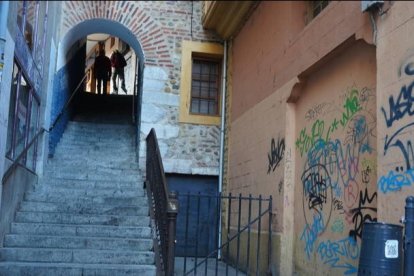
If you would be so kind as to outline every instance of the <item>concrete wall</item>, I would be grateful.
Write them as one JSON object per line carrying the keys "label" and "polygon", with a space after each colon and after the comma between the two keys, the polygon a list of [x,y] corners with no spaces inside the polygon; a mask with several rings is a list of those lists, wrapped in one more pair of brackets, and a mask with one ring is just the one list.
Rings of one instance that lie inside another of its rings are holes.
{"label": "concrete wall", "polygon": [[[216,42],[221,41],[212,33],[201,28],[201,2],[171,1],[65,1],[63,5],[63,16],[60,26],[60,35],[61,41],[77,25],[92,19],[104,19],[121,24],[141,47],[145,65],[143,80],[142,105],[140,109],[142,126],[138,134],[141,145],[139,156],[141,169],[145,167],[145,138],[151,128],[155,128],[159,140],[165,171],[171,173],[178,173],[212,175],[218,175],[219,129],[217,125],[204,125],[179,123],[180,84],[182,40],[197,41],[209,41]],[[125,41],[124,30],[111,28],[112,35],[117,36]]]}

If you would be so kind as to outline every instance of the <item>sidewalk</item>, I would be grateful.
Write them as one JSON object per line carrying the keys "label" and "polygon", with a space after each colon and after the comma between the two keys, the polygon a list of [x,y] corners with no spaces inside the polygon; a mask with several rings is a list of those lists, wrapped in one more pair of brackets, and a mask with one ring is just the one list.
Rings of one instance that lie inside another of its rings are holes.
{"label": "sidewalk", "polygon": [[[215,274],[216,268],[216,258],[212,258],[207,261],[207,273],[205,274],[206,268],[206,264],[205,262],[197,267],[197,271],[196,275],[209,275],[207,276],[218,275],[226,275],[226,265],[224,262],[218,261],[218,265],[217,274]],[[184,275],[184,257],[175,257],[175,275]],[[187,272],[194,268],[195,262],[195,258],[191,257],[187,257],[186,268]],[[236,271],[234,267],[228,266],[228,275],[236,275]],[[239,271],[237,275],[243,276],[247,275],[243,272]],[[202,259],[198,257],[197,262],[199,263]],[[190,275],[194,275],[194,271],[189,274]]]}

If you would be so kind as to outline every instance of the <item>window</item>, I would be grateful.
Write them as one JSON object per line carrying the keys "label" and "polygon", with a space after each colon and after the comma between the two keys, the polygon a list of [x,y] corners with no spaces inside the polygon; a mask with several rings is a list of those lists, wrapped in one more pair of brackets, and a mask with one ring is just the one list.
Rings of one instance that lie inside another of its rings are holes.
{"label": "window", "polygon": [[46,31],[48,6],[48,1],[18,1],[17,5],[18,7],[17,20],[17,24],[33,57],[38,69],[42,72],[44,65],[44,51]]}
{"label": "window", "polygon": [[[38,125],[40,101],[34,90],[27,80],[20,67],[15,60],[13,69],[11,95],[9,109],[8,131],[7,138],[7,157],[14,160],[22,153],[24,149],[37,133],[38,129]],[[20,163],[28,168],[33,170],[35,169],[36,151],[36,143],[28,152],[27,156],[21,159]]]}
{"label": "window", "polygon": [[191,105],[190,109],[192,114],[218,115],[219,92],[220,84],[219,80],[220,76],[220,65],[219,61],[215,60],[210,60],[201,58],[193,57],[192,68],[192,75],[191,98]]}
{"label": "window", "polygon": [[198,42],[188,41],[183,41],[182,46],[182,62],[181,66],[180,101],[179,122],[184,123],[189,123],[211,125],[220,125],[220,115],[221,75],[221,71],[223,51],[223,46],[217,43]]}
{"label": "window", "polygon": [[317,1],[311,1],[312,5],[312,18],[314,18],[328,5],[330,1],[326,0],[321,0]]}

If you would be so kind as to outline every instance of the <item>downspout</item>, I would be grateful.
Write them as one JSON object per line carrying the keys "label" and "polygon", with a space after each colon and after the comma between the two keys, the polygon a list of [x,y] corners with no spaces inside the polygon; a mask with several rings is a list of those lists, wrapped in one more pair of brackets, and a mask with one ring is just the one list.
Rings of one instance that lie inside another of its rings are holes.
{"label": "downspout", "polygon": [[[224,160],[224,145],[225,123],[225,118],[226,112],[225,108],[226,104],[226,88],[227,70],[226,72],[227,66],[227,39],[224,42],[224,55],[222,69],[222,91],[221,96],[222,94],[221,105],[221,116],[220,139],[220,149],[219,172],[219,185],[218,190],[220,195],[222,191],[223,180]],[[219,248],[221,244],[222,224],[221,226],[222,218],[221,213],[217,215],[219,215],[219,220],[218,243]],[[218,252],[218,258],[221,258],[221,249]]]}
{"label": "downspout", "polygon": [[9,7],[9,1],[1,1],[0,4],[0,83],[2,83],[2,76],[4,64],[4,53],[5,49],[6,37],[7,22]]}

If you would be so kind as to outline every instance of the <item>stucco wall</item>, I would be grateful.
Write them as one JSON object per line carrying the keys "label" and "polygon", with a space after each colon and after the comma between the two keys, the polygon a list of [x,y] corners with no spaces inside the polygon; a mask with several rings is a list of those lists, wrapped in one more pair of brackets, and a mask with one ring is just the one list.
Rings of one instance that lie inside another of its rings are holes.
{"label": "stucco wall", "polygon": [[295,270],[301,275],[338,275],[357,272],[362,226],[363,222],[377,220],[376,161],[376,77],[375,48],[361,41],[356,43],[306,78],[306,83],[300,91],[300,97],[296,104],[295,116],[296,122],[295,151],[296,155],[295,192],[294,208],[295,212],[295,233],[294,262]]}
{"label": "stucco wall", "polygon": [[232,112],[232,122],[242,115],[242,114],[267,97],[290,80],[306,70],[321,59],[346,40],[352,36],[369,40],[372,33],[369,20],[369,15],[361,12],[360,1],[333,1],[314,19],[305,26],[309,1],[263,1],[248,20],[241,31],[234,39],[234,46],[233,50],[234,58],[233,64],[234,70]]}
{"label": "stucco wall", "polygon": [[404,214],[405,198],[409,195],[414,195],[414,182],[413,171],[414,153],[412,145],[414,135],[413,122],[413,109],[412,92],[414,77],[413,78],[414,44],[411,35],[414,29],[414,6],[412,2],[396,1],[378,20],[377,60],[378,64],[377,78],[378,102],[377,114],[378,118],[378,218],[383,221],[398,224],[400,219]]}
{"label": "stucco wall", "polygon": [[[247,21],[241,31],[232,41],[232,59],[231,116],[228,150],[228,190],[235,193],[272,195],[274,199],[272,229],[280,241],[273,249],[271,271],[281,275],[315,275],[342,275],[346,273],[356,273],[361,242],[361,226],[363,222],[377,219],[377,185],[376,169],[377,165],[376,82],[376,50],[372,43],[372,32],[368,14],[361,12],[360,2],[333,1],[312,21],[306,23],[309,2],[302,1],[285,2],[262,2]],[[342,255],[332,249],[341,246],[348,250]]]}

